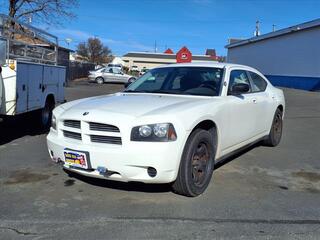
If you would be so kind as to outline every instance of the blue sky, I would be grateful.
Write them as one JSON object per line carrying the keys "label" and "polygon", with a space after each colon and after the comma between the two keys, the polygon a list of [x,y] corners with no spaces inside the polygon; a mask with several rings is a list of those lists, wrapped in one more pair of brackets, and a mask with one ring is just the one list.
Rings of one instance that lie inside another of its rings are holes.
{"label": "blue sky", "polygon": [[129,51],[154,51],[154,45],[157,40],[157,51],[163,52],[166,46],[172,48],[175,52],[185,45],[195,54],[204,54],[206,48],[216,48],[218,55],[226,55],[225,47],[228,38],[233,37],[247,38],[252,36],[255,28],[255,23],[258,18],[261,22],[261,33],[266,33],[272,31],[272,24],[275,24],[277,29],[286,27],[319,18],[320,0],[313,1],[309,0],[300,1],[294,0],[270,0],[266,1],[242,0],[158,0],[79,0],[79,6],[75,11],[78,17],[74,21],[65,23],[61,28],[51,27],[47,29],[59,37],[62,45],[66,45],[64,39],[69,38],[74,39],[70,46],[73,50],[77,44],[91,36],[98,36],[104,43],[110,47],[115,55],[122,55]]}

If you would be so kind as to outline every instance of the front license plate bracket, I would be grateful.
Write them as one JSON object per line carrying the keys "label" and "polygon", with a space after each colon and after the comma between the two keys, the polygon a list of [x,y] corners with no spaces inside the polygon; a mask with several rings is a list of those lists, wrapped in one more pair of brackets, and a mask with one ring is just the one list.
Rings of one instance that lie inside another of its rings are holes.
{"label": "front license plate bracket", "polygon": [[87,167],[86,165],[86,167],[76,166],[72,164],[68,163],[65,163],[69,166],[75,168],[85,169],[88,170],[92,169],[91,163],[90,160],[90,155],[88,151],[81,151],[73,149],[67,148],[64,149],[65,161],[66,159],[66,153],[70,153],[75,155],[79,154],[83,154],[85,157]]}

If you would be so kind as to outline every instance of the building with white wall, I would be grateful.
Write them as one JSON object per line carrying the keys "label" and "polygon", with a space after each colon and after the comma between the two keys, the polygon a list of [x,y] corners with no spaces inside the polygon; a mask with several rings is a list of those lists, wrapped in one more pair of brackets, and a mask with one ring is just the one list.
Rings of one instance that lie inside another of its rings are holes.
{"label": "building with white wall", "polygon": [[320,19],[312,21],[308,22],[273,32],[248,39],[234,42],[226,46],[228,50],[227,59],[228,62],[248,65],[256,68],[268,77],[268,78],[274,85],[309,90],[320,90]]}
{"label": "building with white wall", "polygon": [[179,58],[179,53],[184,50],[188,51],[190,55],[191,59],[192,62],[207,61],[217,61],[217,56],[215,56],[215,52],[214,50],[214,55],[193,55],[186,47],[180,49],[180,50],[177,54],[171,53],[163,53],[141,52],[128,52],[127,54],[123,55],[122,59],[125,63],[125,67],[126,65],[129,69],[133,66],[137,66],[140,69],[146,68],[149,69],[163,65],[177,63],[177,62]]}

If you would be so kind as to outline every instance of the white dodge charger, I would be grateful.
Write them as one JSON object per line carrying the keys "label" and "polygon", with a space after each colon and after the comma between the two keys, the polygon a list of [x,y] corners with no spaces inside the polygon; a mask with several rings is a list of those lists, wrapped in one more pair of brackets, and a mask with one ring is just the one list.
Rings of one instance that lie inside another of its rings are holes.
{"label": "white dodge charger", "polygon": [[285,102],[282,90],[276,88],[258,71],[250,67],[240,65],[219,63],[192,63],[168,65],[150,70],[122,92],[68,102],[54,109],[51,129],[47,139],[50,156],[56,162],[62,163],[65,169],[87,176],[125,182],[132,181],[148,183],[172,183],[173,190],[177,193],[188,196],[196,196],[204,192],[210,182],[215,164],[247,146],[259,142],[269,146],[276,146],[280,141],[282,133],[282,124],[285,107]]}

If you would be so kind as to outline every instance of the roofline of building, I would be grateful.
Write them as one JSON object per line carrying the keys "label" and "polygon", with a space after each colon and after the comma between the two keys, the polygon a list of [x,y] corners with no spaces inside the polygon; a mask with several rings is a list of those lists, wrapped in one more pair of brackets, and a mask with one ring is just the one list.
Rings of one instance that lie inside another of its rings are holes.
{"label": "roofline of building", "polygon": [[173,55],[173,56],[177,54],[170,54],[155,52],[137,52],[133,51],[131,52],[127,52],[127,53],[122,56],[124,56],[128,54],[144,54],[157,55],[155,54],[160,55]]}
{"label": "roofline of building", "polygon": [[260,41],[265,40],[271,38],[273,38],[288,34],[299,31],[302,31],[307,29],[316,27],[320,26],[320,18],[300,24],[296,25],[286,28],[278,30],[277,31],[265,34],[255,37],[229,44],[224,47],[226,48],[230,48],[237,47],[243,45],[249,44]]}
{"label": "roofline of building", "polygon": [[[127,54],[144,54],[149,55],[147,54],[152,55],[157,55],[168,56],[166,55],[172,56],[176,56],[176,54],[159,53],[157,53],[159,52],[129,52],[125,54],[121,57],[126,57]],[[196,55],[192,54],[192,56],[199,57],[207,57],[209,58],[213,56],[209,55]]]}

